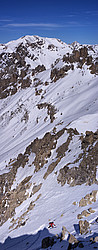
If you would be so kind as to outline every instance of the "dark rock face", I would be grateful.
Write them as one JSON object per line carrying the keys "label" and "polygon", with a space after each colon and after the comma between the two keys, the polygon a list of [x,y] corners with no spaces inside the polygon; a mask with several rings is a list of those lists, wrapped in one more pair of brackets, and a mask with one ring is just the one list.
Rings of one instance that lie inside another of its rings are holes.
{"label": "dark rock face", "polygon": [[82,242],[79,242],[78,247],[80,248],[84,248],[84,246]]}
{"label": "dark rock face", "polygon": [[49,247],[50,245],[52,247],[54,244],[54,238],[52,237],[47,237],[43,239],[42,242],[42,248],[45,249]]}

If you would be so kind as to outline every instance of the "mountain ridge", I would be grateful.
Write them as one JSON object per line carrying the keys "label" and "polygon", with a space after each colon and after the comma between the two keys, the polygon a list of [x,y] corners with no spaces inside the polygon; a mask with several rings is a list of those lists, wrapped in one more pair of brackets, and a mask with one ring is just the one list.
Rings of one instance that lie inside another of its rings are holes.
{"label": "mountain ridge", "polygon": [[[36,36],[27,36],[0,46],[0,145],[1,150],[0,155],[0,177],[1,189],[0,193],[1,203],[1,209],[0,228],[1,234],[0,241],[4,241],[8,235],[12,237],[19,236],[27,233],[38,232],[40,228],[48,227],[48,220],[55,220],[58,227],[52,230],[54,234],[60,233],[62,226],[66,227],[68,231],[78,238],[79,235],[75,232],[74,224],[80,225],[79,218],[81,217],[83,221],[88,216],[89,227],[85,229],[88,237],[91,229],[92,233],[96,232],[96,227],[90,224],[97,216],[98,193],[97,189],[98,181],[98,171],[97,167],[98,163],[98,108],[98,86],[98,46],[82,45],[76,43],[69,45],[57,39],[48,38],[44,38]],[[83,209],[87,210],[84,214]],[[35,221],[35,225],[31,224]],[[85,239],[85,232],[83,236]]]}

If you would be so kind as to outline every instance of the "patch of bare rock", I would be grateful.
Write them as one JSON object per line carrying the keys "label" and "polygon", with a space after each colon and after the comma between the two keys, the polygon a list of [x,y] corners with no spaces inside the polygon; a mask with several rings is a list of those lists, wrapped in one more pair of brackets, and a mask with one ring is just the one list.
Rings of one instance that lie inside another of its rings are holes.
{"label": "patch of bare rock", "polygon": [[[67,166],[70,164],[65,165],[64,167],[60,169],[59,174],[57,178],[58,182],[61,183],[62,187],[66,182],[71,186],[80,185],[84,183],[85,183],[88,185],[90,185],[94,183],[97,183],[96,176],[96,169],[98,161],[98,132],[97,130],[94,134],[92,131],[87,131],[85,137],[81,137],[83,153],[79,155],[78,159],[76,161],[81,159],[81,162],[80,162],[78,167],[75,167],[71,168]],[[74,163],[75,165],[75,160]]]}
{"label": "patch of bare rock", "polygon": [[[98,190],[93,190],[92,192],[88,194],[80,200],[79,205],[79,207],[83,207],[88,205],[89,204],[93,204],[91,203],[96,202],[96,198],[97,196]],[[91,210],[92,209],[88,210],[91,211]]]}

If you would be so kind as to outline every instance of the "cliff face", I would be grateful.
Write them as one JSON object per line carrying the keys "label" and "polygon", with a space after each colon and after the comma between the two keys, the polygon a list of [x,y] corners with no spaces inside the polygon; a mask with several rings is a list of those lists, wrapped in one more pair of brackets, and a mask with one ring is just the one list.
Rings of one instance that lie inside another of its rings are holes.
{"label": "cliff face", "polygon": [[[75,224],[82,225],[79,219],[89,216],[87,225],[97,217],[97,196],[98,172],[97,168],[98,164],[98,93],[98,46],[82,45],[76,42],[70,45],[64,43],[57,39],[43,38],[36,36],[27,36],[8,43],[0,46],[0,150],[0,224],[1,236],[0,240],[4,240],[9,235],[22,235],[22,228],[27,233],[37,232],[40,227],[47,227],[49,220],[56,220],[57,227],[53,233],[60,233],[63,225],[72,233]],[[88,226],[86,232],[89,233],[91,229],[93,233],[95,229]],[[86,229],[81,229],[84,235]],[[31,225],[35,219],[35,225],[33,223],[31,231]],[[86,206],[84,211],[81,206]],[[88,195],[88,199],[84,198]]]}

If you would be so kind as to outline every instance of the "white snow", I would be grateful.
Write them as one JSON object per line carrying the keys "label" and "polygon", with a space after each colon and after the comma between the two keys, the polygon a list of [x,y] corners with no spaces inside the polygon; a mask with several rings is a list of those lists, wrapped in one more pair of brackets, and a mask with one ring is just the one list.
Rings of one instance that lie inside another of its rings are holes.
{"label": "white snow", "polygon": [[78,133],[82,133],[85,134],[86,131],[91,131],[95,132],[98,128],[98,113],[94,114],[91,114],[83,116],[71,123],[68,127],[75,128],[80,132]]}

